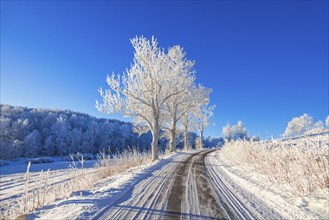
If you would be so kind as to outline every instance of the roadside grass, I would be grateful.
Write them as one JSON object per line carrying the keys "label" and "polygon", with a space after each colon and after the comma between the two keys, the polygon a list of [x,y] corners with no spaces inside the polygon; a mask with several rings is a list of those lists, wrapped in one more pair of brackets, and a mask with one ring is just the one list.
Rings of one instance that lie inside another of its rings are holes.
{"label": "roadside grass", "polygon": [[326,135],[306,136],[301,138],[288,140],[275,140],[254,142],[244,141],[227,142],[221,150],[221,154],[228,158],[232,164],[244,168],[250,168],[256,173],[262,174],[267,177],[270,182],[287,185],[291,191],[290,194],[297,196],[307,196],[318,190],[329,190],[329,138],[327,133]]}
{"label": "roadside grass", "polygon": [[104,152],[99,155],[98,158],[96,165],[99,169],[99,175],[103,178],[117,174],[122,172],[130,168],[146,164],[151,162],[151,156],[150,152],[139,152],[139,151],[135,149],[131,149],[123,152],[119,154],[110,155],[106,155]]}
{"label": "roadside grass", "polygon": [[28,213],[32,212],[36,209],[42,207],[60,199],[69,198],[74,192],[78,191],[91,189],[94,184],[105,178],[125,171],[131,168],[151,163],[151,156],[150,152],[140,152],[135,149],[130,149],[121,153],[115,154],[111,154],[100,153],[94,168],[85,170],[84,165],[85,160],[82,154],[78,153],[75,155],[71,155],[72,161],[66,175],[71,177],[63,181],[51,184],[49,184],[49,178],[51,178],[51,174],[49,170],[45,172],[43,171],[32,174],[37,174],[37,178],[30,178],[32,173],[30,173],[31,162],[28,163],[27,170],[24,176],[24,188],[22,196],[18,198],[15,208],[11,207],[3,207],[5,211],[0,214],[1,219],[25,218]]}

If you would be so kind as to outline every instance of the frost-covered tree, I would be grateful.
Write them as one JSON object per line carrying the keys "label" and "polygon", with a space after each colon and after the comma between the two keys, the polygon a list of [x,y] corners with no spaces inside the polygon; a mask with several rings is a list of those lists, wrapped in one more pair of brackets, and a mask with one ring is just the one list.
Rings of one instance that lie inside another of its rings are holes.
{"label": "frost-covered tree", "polygon": [[247,130],[244,125],[242,121],[238,121],[236,125],[229,126],[231,125],[228,123],[223,127],[222,132],[224,137],[227,141],[236,140],[242,140],[247,139]]}
{"label": "frost-covered tree", "polygon": [[292,136],[301,135],[305,133],[307,131],[313,128],[314,125],[313,118],[307,114],[304,114],[299,117],[294,117],[288,124],[287,128],[286,128],[284,133],[283,136],[287,137]]}
{"label": "frost-covered tree", "polygon": [[223,127],[222,131],[224,138],[228,141],[232,141],[230,140],[234,139],[234,132],[229,123],[228,123]]}
{"label": "frost-covered tree", "polygon": [[103,104],[96,103],[96,107],[101,111],[107,113],[121,113],[128,117],[132,117],[136,130],[140,133],[144,133],[150,130],[153,138],[152,143],[152,160],[158,159],[158,143],[160,132],[165,116],[163,110],[168,100],[187,91],[184,86],[178,90],[173,89],[173,85],[179,86],[186,75],[179,71],[173,71],[170,58],[158,45],[157,41],[152,37],[151,41],[143,37],[137,37],[131,40],[131,42],[135,50],[134,55],[134,61],[130,68],[125,73],[116,75],[114,73],[106,78],[110,89],[104,92],[100,87],[100,93],[103,98]]}
{"label": "frost-covered tree", "polygon": [[321,121],[319,121],[315,123],[312,129],[305,131],[304,134],[305,135],[319,134],[325,131],[325,127],[323,122]]}
{"label": "frost-covered tree", "polygon": [[186,110],[184,116],[183,114],[181,118],[179,121],[181,125],[183,131],[184,143],[184,149],[186,150],[190,148],[193,144],[189,141],[190,139],[189,134],[190,136],[190,131],[196,130],[198,128],[197,124],[198,120],[196,119],[196,115],[201,105],[205,105],[209,103],[210,102],[209,97],[210,92],[211,94],[211,89],[206,88],[201,85],[198,85],[198,87],[194,88],[190,94],[191,94],[191,100],[188,104],[183,107]]}
{"label": "frost-covered tree", "polygon": [[38,154],[38,151],[41,145],[41,136],[39,132],[40,131],[34,130],[24,138],[24,146],[25,156],[32,157]]}
{"label": "frost-covered tree", "polygon": [[182,117],[180,121],[182,125],[183,129],[184,137],[184,149],[187,150],[190,148],[189,137],[189,131],[193,129],[194,128],[194,124],[193,123],[195,122],[194,117],[195,117],[192,111],[190,111]]}
{"label": "frost-covered tree", "polygon": [[329,127],[329,114],[326,118],[325,122],[327,127]]}
{"label": "frost-covered tree", "polygon": [[51,127],[51,135],[55,138],[53,139],[54,143],[54,148],[53,150],[55,155],[67,155],[71,153],[72,153],[71,150],[69,142],[69,129],[67,121],[68,117],[66,114],[60,114],[57,119],[56,123]]}
{"label": "frost-covered tree", "polygon": [[177,127],[177,123],[179,123],[183,126],[184,149],[188,149],[188,128],[195,128],[195,121],[191,121],[194,117],[194,113],[200,105],[204,105],[209,103],[209,95],[211,90],[204,87],[200,85],[196,87],[192,84],[188,87],[188,92],[175,97],[167,104],[166,109],[167,114],[168,112],[169,125],[167,128],[171,134],[169,139],[170,141],[170,151],[173,151],[175,147],[175,142],[177,131],[176,133]]}
{"label": "frost-covered tree", "polygon": [[237,125],[234,126],[233,129],[235,136],[235,140],[242,139],[240,140],[244,140],[247,136],[247,130],[244,126],[244,125],[242,121],[238,121]]}
{"label": "frost-covered tree", "polygon": [[11,119],[6,116],[1,116],[0,119],[0,155],[2,155],[2,157],[0,157],[0,159],[4,159],[7,155],[11,155],[13,151],[15,151],[12,146],[13,141],[11,129]]}
{"label": "frost-covered tree", "polygon": [[9,137],[10,134],[11,122],[10,118],[5,117],[1,116],[3,117],[0,117],[0,136],[1,140],[6,142]]}
{"label": "frost-covered tree", "polygon": [[324,123],[321,121],[319,121],[314,124],[314,128],[322,130],[324,129]]}
{"label": "frost-covered tree", "polygon": [[[203,137],[204,129],[209,125],[210,119],[213,115],[213,110],[215,109],[215,105],[209,105],[209,103],[205,104],[201,104],[197,110],[195,111],[195,115],[196,125],[199,132],[198,148],[201,149],[203,148]],[[211,90],[210,89],[208,94],[210,94]]]}
{"label": "frost-covered tree", "polygon": [[195,88],[194,81],[195,79],[193,67],[194,63],[190,61],[185,58],[185,54],[183,50],[180,46],[175,46],[170,48],[168,52],[168,58],[171,71],[176,71],[177,75],[181,75],[180,82],[172,85],[172,91],[184,91],[177,95],[171,97],[165,104],[164,113],[165,111],[165,118],[164,123],[165,135],[169,140],[169,151],[172,152],[176,145],[178,140],[177,136],[179,133],[177,130],[177,124],[179,120],[193,108],[198,104],[194,95]]}

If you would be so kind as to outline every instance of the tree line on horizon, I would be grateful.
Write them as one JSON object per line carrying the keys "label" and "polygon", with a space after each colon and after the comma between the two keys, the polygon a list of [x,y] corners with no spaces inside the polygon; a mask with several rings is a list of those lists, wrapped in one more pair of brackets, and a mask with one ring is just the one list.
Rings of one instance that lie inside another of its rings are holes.
{"label": "tree line on horizon", "polygon": [[[79,152],[91,154],[95,155],[102,151],[114,153],[121,152],[130,148],[136,148],[140,151],[146,151],[150,150],[152,138],[150,133],[146,133],[140,136],[134,132],[132,123],[117,120],[96,118],[86,114],[65,110],[56,110],[32,108],[20,107],[0,104],[0,159],[9,159],[23,157],[58,156],[65,156]],[[207,147],[212,147],[222,143],[222,139],[209,137],[204,139],[204,142]],[[189,142],[193,148],[195,147],[196,133],[189,132]],[[163,138],[159,140],[159,146],[163,151],[168,144],[167,139]],[[178,149],[183,147],[183,140],[177,144]]]}
{"label": "tree line on horizon", "polygon": [[[326,118],[324,123],[323,121],[314,122],[314,119],[309,115],[305,113],[301,116],[292,118],[291,121],[289,121],[285,130],[281,137],[286,138],[291,138],[300,136],[305,135],[314,135],[323,133],[328,132],[329,126],[329,114]],[[238,121],[237,124],[230,125],[228,122],[222,129],[223,138],[228,142],[233,141],[239,140],[254,141],[258,141],[261,139],[257,136],[248,136],[248,132],[242,121]]]}

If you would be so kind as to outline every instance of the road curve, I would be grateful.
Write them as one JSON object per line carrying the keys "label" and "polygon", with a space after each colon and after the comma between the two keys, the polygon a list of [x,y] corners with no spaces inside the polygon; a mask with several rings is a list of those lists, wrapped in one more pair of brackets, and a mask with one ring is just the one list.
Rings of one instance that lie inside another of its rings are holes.
{"label": "road curve", "polygon": [[[216,195],[210,183],[208,173],[205,164],[205,156],[212,151],[202,151],[193,155],[183,162],[175,174],[175,180],[170,192],[167,204],[167,211],[169,216],[179,219],[226,219],[231,218],[229,214],[221,204],[216,201]],[[179,213],[175,215],[169,213]]]}
{"label": "road curve", "polygon": [[94,217],[94,219],[259,219],[261,216],[254,210],[248,209],[225,185],[221,183],[219,178],[214,178],[214,173],[206,159],[207,155],[215,150],[204,150],[204,151],[180,153],[161,161],[149,172],[135,180],[125,191],[115,198]]}

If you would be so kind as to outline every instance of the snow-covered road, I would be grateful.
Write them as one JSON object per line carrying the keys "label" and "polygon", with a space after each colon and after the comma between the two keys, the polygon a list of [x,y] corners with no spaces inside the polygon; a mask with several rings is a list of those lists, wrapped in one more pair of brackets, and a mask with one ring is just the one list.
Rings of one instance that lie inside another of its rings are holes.
{"label": "snow-covered road", "polygon": [[141,175],[123,192],[113,199],[92,218],[99,219],[262,219],[265,217],[273,217],[277,219],[280,217],[274,213],[268,212],[264,213],[264,206],[260,211],[256,205],[243,199],[239,195],[235,195],[234,187],[229,185],[230,183],[221,181],[222,176],[218,174],[219,170],[212,165],[211,156],[206,157],[214,150],[205,150],[196,152],[180,153],[160,162],[143,175]]}
{"label": "snow-covered road", "polygon": [[177,212],[167,211],[167,202],[170,197],[170,193],[176,178],[175,174],[184,161],[191,157],[195,152],[191,153],[179,153],[161,161],[144,172],[144,174],[138,176],[129,187],[114,199],[101,211],[95,216],[95,219],[132,219],[136,218],[141,219],[158,219],[170,215],[177,215],[181,214]]}

